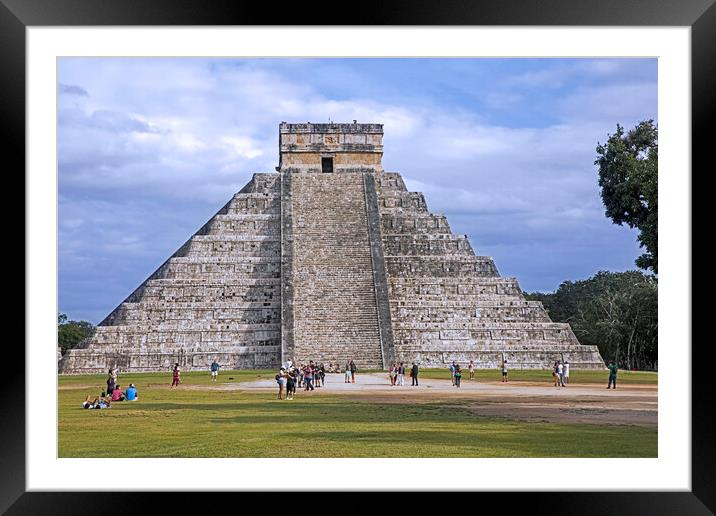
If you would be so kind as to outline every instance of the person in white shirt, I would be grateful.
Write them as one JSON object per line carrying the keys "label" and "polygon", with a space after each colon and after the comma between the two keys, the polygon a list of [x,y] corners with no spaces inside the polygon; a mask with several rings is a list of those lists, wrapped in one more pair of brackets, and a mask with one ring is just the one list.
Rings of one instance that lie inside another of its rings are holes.
{"label": "person in white shirt", "polygon": [[565,386],[564,381],[563,365],[560,361],[557,366],[557,373],[560,386]]}
{"label": "person in white shirt", "polygon": [[564,382],[567,384],[569,384],[569,363],[567,360],[564,364]]}

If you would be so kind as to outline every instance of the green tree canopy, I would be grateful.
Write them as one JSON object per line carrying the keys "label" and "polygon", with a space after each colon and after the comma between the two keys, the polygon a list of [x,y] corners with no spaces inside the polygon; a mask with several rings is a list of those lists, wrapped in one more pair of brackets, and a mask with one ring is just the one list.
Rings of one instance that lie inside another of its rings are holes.
{"label": "green tree canopy", "polygon": [[598,144],[596,149],[598,156],[594,164],[599,166],[599,185],[601,189],[601,196],[606,209],[606,215],[616,224],[621,225],[625,224],[640,231],[638,238],[640,245],[646,252],[636,259],[636,265],[643,269],[651,269],[654,273],[658,272],[657,250],[658,228],[658,131],[652,119],[641,122],[626,134],[623,127],[618,124],[616,133],[608,136],[607,144]]}
{"label": "green tree canopy", "polygon": [[63,354],[69,349],[75,348],[85,339],[89,337],[94,333],[95,329],[94,325],[87,321],[68,321],[66,314],[58,314],[58,344]]}
{"label": "green tree canopy", "polygon": [[647,369],[655,367],[657,359],[658,315],[657,277],[634,270],[620,273],[601,271],[588,280],[563,282],[555,293],[527,293],[526,298],[541,301],[552,319],[557,322],[568,322],[582,344],[596,345],[605,360],[615,360],[621,367]]}

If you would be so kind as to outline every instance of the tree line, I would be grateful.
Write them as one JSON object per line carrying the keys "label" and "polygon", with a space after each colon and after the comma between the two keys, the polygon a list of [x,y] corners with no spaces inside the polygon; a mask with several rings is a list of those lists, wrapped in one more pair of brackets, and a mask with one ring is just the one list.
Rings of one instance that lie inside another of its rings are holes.
{"label": "tree line", "polygon": [[91,323],[87,321],[80,321],[68,320],[66,314],[60,313],[58,316],[58,345],[63,355],[69,349],[75,348],[85,339],[92,336],[95,330],[95,326]]}
{"label": "tree line", "polygon": [[554,293],[524,293],[527,299],[541,301],[553,321],[569,323],[580,342],[587,345],[596,345],[605,361],[614,360],[621,368],[644,370],[656,369],[658,356],[658,292],[656,276],[634,270],[623,272],[600,271],[589,279],[578,281],[564,281]]}

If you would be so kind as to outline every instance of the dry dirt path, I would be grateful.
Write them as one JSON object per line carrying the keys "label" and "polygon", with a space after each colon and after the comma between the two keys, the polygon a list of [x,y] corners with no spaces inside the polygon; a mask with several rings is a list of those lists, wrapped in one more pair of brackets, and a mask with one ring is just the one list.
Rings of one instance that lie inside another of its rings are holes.
{"label": "dry dirt path", "polygon": [[[434,403],[443,400],[463,406],[478,415],[511,419],[568,423],[613,424],[657,427],[658,390],[656,385],[630,385],[608,390],[601,384],[580,384],[559,388],[548,384],[531,382],[491,382],[463,380],[460,388],[453,387],[448,379],[420,379],[420,387],[412,387],[407,377],[405,386],[390,386],[385,373],[358,374],[356,384],[345,384],[342,374],[328,374],[326,380],[326,386],[307,393],[299,389],[296,397],[329,394],[346,395],[357,401],[381,403]],[[254,392],[277,391],[275,380],[256,381],[211,386],[216,389]]]}

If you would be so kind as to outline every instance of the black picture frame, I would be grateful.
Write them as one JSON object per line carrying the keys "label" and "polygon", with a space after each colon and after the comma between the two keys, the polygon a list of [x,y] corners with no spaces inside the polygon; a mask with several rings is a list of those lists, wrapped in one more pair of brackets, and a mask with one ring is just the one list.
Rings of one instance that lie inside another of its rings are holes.
{"label": "black picture frame", "polygon": [[[2,125],[3,164],[14,163],[7,171],[25,170],[25,115],[26,29],[33,26],[138,25],[380,25],[647,26],[691,26],[692,122],[692,169],[707,173],[707,159],[711,158],[707,140],[716,110],[716,7],[713,0],[504,0],[497,2],[482,0],[442,0],[438,3],[427,0],[369,0],[344,11],[331,2],[283,4],[222,0],[122,0],[0,0],[0,114]],[[691,492],[479,493],[479,505],[495,502],[504,509],[557,514],[712,514],[716,509],[715,433],[709,421],[714,409],[710,372],[713,342],[696,340],[694,332],[691,343],[692,399],[692,488]],[[88,492],[84,493],[26,492],[25,481],[25,374],[25,349],[9,338],[3,351],[3,383],[10,388],[0,388],[0,510],[12,514],[81,514],[111,511],[123,514],[138,511],[157,501],[160,494]],[[211,494],[210,506],[228,504],[238,509],[236,495]],[[175,511],[197,494],[171,493],[173,500],[167,510]],[[253,494],[254,499],[262,498],[269,509],[277,503],[274,497]],[[411,504],[419,504],[424,495],[413,494]],[[706,267],[697,268],[698,262],[692,258],[692,270],[709,271]],[[6,193],[24,191],[24,179],[18,186]],[[244,494],[240,494],[244,510],[250,507]],[[694,312],[708,309],[693,302]],[[685,365],[677,364],[673,374]],[[672,374],[662,366],[662,374]],[[20,302],[13,296],[15,306]]]}

